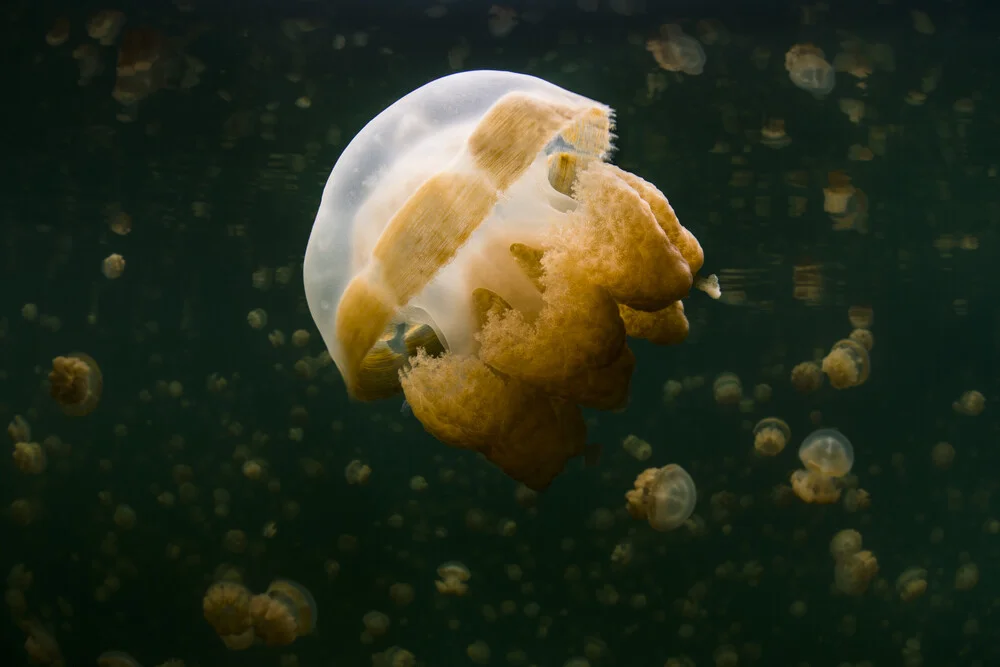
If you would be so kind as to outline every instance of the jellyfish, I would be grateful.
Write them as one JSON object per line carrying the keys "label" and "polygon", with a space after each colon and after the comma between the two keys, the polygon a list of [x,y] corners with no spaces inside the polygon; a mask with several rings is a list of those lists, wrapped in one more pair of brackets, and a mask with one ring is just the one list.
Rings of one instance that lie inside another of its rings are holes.
{"label": "jellyfish", "polygon": [[633,484],[635,488],[625,494],[629,513],[635,518],[646,518],[651,526],[656,530],[663,531],[673,530],[686,522],[693,512],[697,498],[695,485],[689,474],[680,465],[670,464],[660,469],[651,468],[641,472]]}
{"label": "jellyfish", "polygon": [[799,44],[794,46],[786,53],[785,66],[793,83],[798,87],[820,97],[833,91],[835,83],[835,72],[830,63],[825,60],[825,56],[822,50],[810,44]]}
{"label": "jellyfish", "polygon": [[439,579],[435,581],[435,586],[438,592],[442,594],[461,596],[467,592],[468,588],[467,581],[471,578],[471,573],[465,565],[456,561],[451,561],[445,563],[438,567],[437,572]]}
{"label": "jellyfish", "polygon": [[805,438],[799,449],[799,457],[807,470],[815,471],[827,477],[842,477],[848,474],[853,466],[854,456],[853,447],[848,439],[841,433],[835,429],[823,428],[815,431]]}
{"label": "jellyfish", "polygon": [[93,411],[99,402],[103,386],[103,378],[97,362],[86,353],[71,353],[71,354],[54,358],[52,364],[52,370],[49,374],[50,392],[52,397],[60,406],[65,414],[73,416],[84,416]]}
{"label": "jellyfish", "polygon": [[760,420],[754,427],[754,447],[756,452],[763,456],[774,456],[782,452],[791,436],[790,428],[784,420],[774,417],[769,417]]}
{"label": "jellyfish", "polygon": [[309,310],[351,396],[364,401],[385,398],[402,391],[413,413],[427,431],[449,446],[477,451],[516,480],[537,491],[546,488],[571,458],[584,454],[586,431],[580,406],[614,410],[625,405],[635,360],[625,341],[628,335],[669,343],[684,340],[688,324],[678,300],[687,296],[704,259],[698,240],[679,223],[667,199],[654,185],[605,161],[611,149],[613,113],[609,107],[525,74],[472,70],[438,79],[401,98],[371,121],[345,149],[330,174],[306,250],[303,275]]}
{"label": "jellyfish", "polygon": [[203,599],[203,613],[205,618],[230,650],[242,650],[248,648],[254,643],[255,635],[250,610],[252,594],[244,585],[232,582],[216,582],[207,590]]}
{"label": "jellyfish", "polygon": [[822,361],[822,369],[829,379],[831,386],[837,389],[851,388],[863,384],[868,378],[870,371],[870,361],[868,350],[862,345],[852,339],[843,339],[833,345],[830,352]]}
{"label": "jellyfish", "polygon": [[308,635],[314,630],[318,616],[318,607],[310,591],[302,585],[294,581],[286,579],[273,580],[264,594],[254,596],[250,603],[250,616],[253,622],[255,634],[267,645],[289,645],[299,637]]}
{"label": "jellyfish", "polygon": [[140,663],[132,656],[126,652],[114,650],[116,651],[107,651],[98,656],[97,663],[99,667],[141,667]]}
{"label": "jellyfish", "polygon": [[703,71],[706,58],[704,50],[701,45],[696,39],[685,34],[677,24],[666,24],[660,27],[660,39],[652,39],[647,42],[647,49],[653,56],[659,66],[668,71],[678,71],[690,75],[700,75]]}

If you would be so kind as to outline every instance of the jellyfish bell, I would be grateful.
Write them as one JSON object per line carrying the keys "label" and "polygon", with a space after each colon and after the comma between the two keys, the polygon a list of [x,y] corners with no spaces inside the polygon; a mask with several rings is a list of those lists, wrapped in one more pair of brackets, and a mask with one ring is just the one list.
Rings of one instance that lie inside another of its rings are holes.
{"label": "jellyfish bell", "polygon": [[318,618],[318,608],[314,597],[306,587],[297,582],[286,579],[279,579],[271,582],[266,592],[270,597],[279,600],[291,610],[296,620],[298,637],[310,634],[314,629]]}
{"label": "jellyfish bell", "polygon": [[853,466],[854,458],[853,444],[837,429],[823,428],[815,431],[808,435],[801,444],[799,451],[799,457],[807,470],[815,471],[826,477],[842,477],[848,474]]}
{"label": "jellyfish bell", "polygon": [[605,162],[611,150],[613,113],[609,107],[532,76],[498,71],[472,71],[437,79],[398,100],[367,124],[342,153],[328,179],[306,251],[302,278],[311,314],[351,395],[362,400],[382,399],[402,390],[414,415],[431,434],[451,446],[479,451],[513,478],[536,490],[546,487],[572,457],[583,454],[586,432],[579,406],[611,410],[625,405],[635,360],[625,343],[628,335],[669,343],[682,341],[688,324],[678,300],[687,296],[705,259],[696,238],[681,226],[667,200],[653,184]]}
{"label": "jellyfish bell", "polygon": [[100,400],[103,388],[103,377],[99,366],[93,358],[83,352],[75,352],[70,354],[53,358],[52,370],[49,374],[50,392],[53,399],[58,403],[65,414],[72,416],[84,416],[92,412],[97,406]]}

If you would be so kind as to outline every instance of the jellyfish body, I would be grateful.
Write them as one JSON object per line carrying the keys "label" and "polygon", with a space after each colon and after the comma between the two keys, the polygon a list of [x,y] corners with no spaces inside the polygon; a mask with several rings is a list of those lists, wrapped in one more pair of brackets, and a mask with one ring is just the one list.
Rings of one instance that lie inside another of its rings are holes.
{"label": "jellyfish body", "polygon": [[842,339],[833,345],[830,352],[822,361],[822,369],[829,379],[831,386],[837,389],[843,389],[858,386],[866,382],[870,373],[870,359],[867,348],[852,339]]}
{"label": "jellyfish body", "polygon": [[58,403],[65,414],[73,416],[85,416],[96,408],[100,400],[103,387],[103,377],[97,362],[87,354],[78,352],[54,358],[49,376],[51,397]]}
{"label": "jellyfish body", "polygon": [[799,449],[799,457],[807,470],[815,471],[826,477],[842,477],[849,473],[853,465],[854,459],[853,447],[849,440],[840,432],[834,429],[824,428],[815,431],[805,438]]}
{"label": "jellyfish body", "polygon": [[650,468],[639,474],[634,483],[634,489],[626,493],[627,509],[634,518],[645,518],[654,530],[665,531],[672,530],[684,524],[690,517],[693,512],[697,499],[696,487],[692,478],[680,465],[670,464],[662,468]]}
{"label": "jellyfish body", "polygon": [[653,55],[660,67],[669,71],[679,71],[692,76],[700,75],[703,71],[706,58],[705,52],[698,40],[684,33],[680,26],[673,24],[666,24],[661,27],[660,38],[647,42],[647,48]]}
{"label": "jellyfish body", "polygon": [[798,87],[820,97],[833,91],[835,83],[835,72],[833,66],[825,60],[824,52],[811,44],[794,45],[786,54],[785,66],[791,80]]}
{"label": "jellyfish body", "polygon": [[271,582],[265,593],[272,598],[280,601],[289,608],[296,622],[296,635],[303,636],[310,634],[315,627],[318,617],[318,606],[311,592],[304,586],[294,581],[286,579],[278,579]]}
{"label": "jellyfish body", "polygon": [[625,343],[627,334],[666,343],[683,341],[688,325],[678,301],[687,295],[704,258],[699,243],[678,221],[665,197],[653,185],[604,161],[611,149],[612,110],[606,106],[529,75],[478,70],[443,77],[407,94],[372,120],[348,145],[330,174],[306,251],[303,275],[310,312],[352,396],[368,401],[403,391],[415,417],[443,443],[480,452],[509,475],[533,489],[543,489],[585,445],[585,429],[579,405],[611,410],[624,405],[635,360]]}

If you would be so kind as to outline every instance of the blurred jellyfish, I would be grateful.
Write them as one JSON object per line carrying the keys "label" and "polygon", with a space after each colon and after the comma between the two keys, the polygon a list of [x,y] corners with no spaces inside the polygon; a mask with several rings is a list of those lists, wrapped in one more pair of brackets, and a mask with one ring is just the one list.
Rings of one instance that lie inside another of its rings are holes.
{"label": "blurred jellyfish", "polygon": [[774,456],[780,453],[785,447],[791,436],[790,429],[785,421],[775,417],[769,417],[760,420],[754,427],[754,447],[756,452],[763,456]]}
{"label": "blurred jellyfish", "polygon": [[52,362],[52,369],[48,377],[50,384],[50,395],[58,403],[65,414],[73,416],[84,416],[93,411],[99,403],[103,387],[103,379],[100,369],[95,360],[85,353],[71,353],[71,354],[54,358]]}
{"label": "blurred jellyfish", "polygon": [[812,393],[821,387],[823,383],[823,375],[822,370],[819,365],[813,362],[802,362],[793,368],[791,374],[791,382],[796,391],[803,393]]}
{"label": "blurred jellyfish", "polygon": [[678,24],[664,24],[660,30],[660,38],[647,41],[647,49],[653,56],[659,66],[668,71],[683,72],[689,75],[700,75],[703,71],[706,58],[704,50],[701,45],[696,39],[685,34]]}
{"label": "blurred jellyfish", "polygon": [[958,400],[953,403],[953,410],[957,413],[966,416],[977,416],[983,412],[986,400],[981,392],[975,390],[971,390],[963,393]]}
{"label": "blurred jellyfish", "polygon": [[231,582],[217,582],[207,590],[203,599],[203,613],[205,618],[230,650],[242,650],[248,648],[254,643],[255,635],[250,610],[252,594],[243,584]]}
{"label": "blurred jellyfish", "polygon": [[141,667],[140,663],[131,655],[122,651],[107,651],[98,656],[97,663],[99,667]]}
{"label": "blurred jellyfish", "polygon": [[730,405],[737,404],[742,400],[743,394],[742,384],[738,376],[732,373],[727,372],[719,375],[713,382],[713,393],[716,403],[723,405]]}
{"label": "blurred jellyfish", "polygon": [[867,380],[870,372],[870,360],[868,352],[865,347],[851,339],[844,339],[835,343],[828,354],[823,360],[822,369],[830,381],[831,386],[837,389],[844,389],[859,386]]}
{"label": "blurred jellyfish", "polygon": [[896,582],[896,587],[897,593],[901,601],[906,602],[910,602],[922,596],[926,591],[928,586],[927,579],[927,570],[917,567],[911,567],[899,575]]}
{"label": "blurred jellyfish", "polygon": [[471,573],[465,565],[456,561],[450,561],[439,566],[437,570],[437,574],[440,579],[435,581],[435,587],[440,594],[460,596],[464,595],[468,590],[467,581],[471,578]]}
{"label": "blurred jellyfish", "polygon": [[689,474],[680,465],[670,464],[662,468],[650,468],[639,474],[634,483],[635,488],[626,493],[627,509],[633,517],[638,519],[645,518],[655,530],[664,531],[673,530],[686,522],[693,513],[697,498],[695,485]]}
{"label": "blurred jellyfish", "polygon": [[813,470],[796,470],[791,474],[790,481],[794,494],[804,502],[819,504],[829,504],[837,502],[841,495],[841,490],[835,478],[829,477]]}
{"label": "blurred jellyfish", "polygon": [[786,53],[785,66],[793,83],[798,87],[819,96],[826,95],[833,90],[835,83],[835,72],[830,63],[825,60],[825,56],[822,50],[810,44],[799,44],[794,46]]}

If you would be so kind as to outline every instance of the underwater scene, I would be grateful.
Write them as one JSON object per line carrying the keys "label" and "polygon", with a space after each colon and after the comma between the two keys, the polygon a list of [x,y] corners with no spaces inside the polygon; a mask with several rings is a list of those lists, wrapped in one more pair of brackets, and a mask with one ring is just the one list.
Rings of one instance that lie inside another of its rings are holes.
{"label": "underwater scene", "polygon": [[0,212],[0,414],[10,453],[0,461],[0,571],[4,593],[0,667],[997,667],[1000,654],[1000,3],[968,0],[282,0],[9,0],[0,10],[5,48],[4,206]]}

